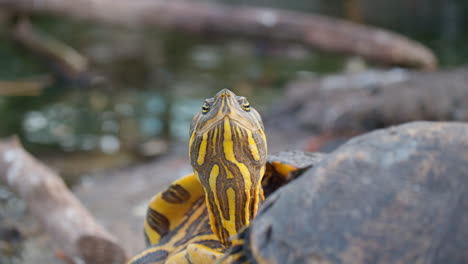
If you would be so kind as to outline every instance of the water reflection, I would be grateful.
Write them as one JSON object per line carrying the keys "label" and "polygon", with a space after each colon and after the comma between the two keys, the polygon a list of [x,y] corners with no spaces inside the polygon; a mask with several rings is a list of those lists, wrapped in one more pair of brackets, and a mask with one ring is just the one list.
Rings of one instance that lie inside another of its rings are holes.
{"label": "water reflection", "polygon": [[[131,103],[106,97],[101,94],[91,93],[87,95],[89,104],[86,105],[79,101],[72,105],[60,102],[43,106],[41,109],[26,112],[22,125],[24,130],[26,139],[33,143],[55,145],[66,151],[101,151],[105,153],[115,153],[123,146],[127,146],[150,139],[154,137],[162,136],[164,129],[163,118],[169,104],[166,97],[156,92],[136,92],[131,97]],[[171,118],[169,126],[170,134],[173,139],[186,139],[188,132],[188,125],[193,114],[198,111],[201,103],[199,98],[179,97],[174,99],[169,110]]]}

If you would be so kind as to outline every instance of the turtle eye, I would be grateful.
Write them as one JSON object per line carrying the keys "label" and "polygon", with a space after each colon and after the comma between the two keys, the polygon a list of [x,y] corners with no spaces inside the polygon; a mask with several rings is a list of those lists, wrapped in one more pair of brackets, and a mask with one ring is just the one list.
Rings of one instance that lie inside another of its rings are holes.
{"label": "turtle eye", "polygon": [[205,114],[209,112],[211,107],[210,104],[209,104],[206,102],[205,101],[202,107],[202,113]]}
{"label": "turtle eye", "polygon": [[246,100],[244,100],[241,105],[244,111],[249,112],[250,110],[250,103]]}
{"label": "turtle eye", "polygon": [[242,96],[238,96],[237,99],[237,100],[239,104],[245,112],[249,112],[251,109],[251,108],[250,104],[246,98]]}

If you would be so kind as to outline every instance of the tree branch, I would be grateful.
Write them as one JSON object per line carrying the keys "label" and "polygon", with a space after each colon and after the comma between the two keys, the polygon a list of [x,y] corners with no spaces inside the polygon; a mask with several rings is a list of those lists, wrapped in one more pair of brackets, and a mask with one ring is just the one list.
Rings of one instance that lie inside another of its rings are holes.
{"label": "tree branch", "polygon": [[16,138],[0,141],[0,180],[2,180],[26,202],[30,211],[41,223],[45,230],[52,238],[59,250],[63,251],[69,262],[79,263],[78,259],[87,263],[124,263],[126,259],[125,253],[120,246],[116,243],[116,239],[99,225],[88,211],[68,189],[61,178],[34,158],[22,148]]}
{"label": "tree branch", "polygon": [[437,65],[436,59],[432,52],[422,45],[403,36],[383,30],[323,16],[264,8],[234,7],[211,3],[202,3],[191,1],[167,1],[157,0],[147,1],[109,0],[80,0],[68,1],[46,0],[37,1],[33,0],[0,0],[0,8],[8,8],[23,12],[53,14],[77,19],[136,26],[156,26],[167,29],[196,33],[207,33],[231,35],[240,35],[263,38],[274,40],[300,42],[306,45],[330,52],[352,54],[357,55],[372,61],[387,64],[400,65],[425,69],[434,69]]}

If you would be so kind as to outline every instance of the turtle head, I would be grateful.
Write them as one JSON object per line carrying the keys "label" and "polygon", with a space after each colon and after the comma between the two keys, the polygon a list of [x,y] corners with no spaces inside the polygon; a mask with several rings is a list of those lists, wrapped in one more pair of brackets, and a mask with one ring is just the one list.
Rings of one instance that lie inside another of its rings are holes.
{"label": "turtle head", "polygon": [[216,94],[213,98],[206,99],[199,112],[195,115],[190,128],[190,133],[192,136],[194,132],[198,134],[203,134],[203,133],[213,129],[213,127],[223,122],[225,118],[237,123],[239,125],[243,126],[243,128],[252,131],[257,131],[263,134],[264,127],[260,115],[250,104],[244,96],[236,96],[234,93],[227,89],[223,89]]}
{"label": "turtle head", "polygon": [[235,235],[240,229],[249,224],[251,219],[255,216],[259,204],[263,197],[261,186],[261,179],[264,173],[267,154],[267,147],[262,120],[259,114],[249,103],[245,97],[237,96],[227,89],[223,89],[212,98],[206,99],[200,110],[193,119],[190,130],[189,156],[193,169],[204,189],[212,229],[224,245],[230,245],[229,237]]}

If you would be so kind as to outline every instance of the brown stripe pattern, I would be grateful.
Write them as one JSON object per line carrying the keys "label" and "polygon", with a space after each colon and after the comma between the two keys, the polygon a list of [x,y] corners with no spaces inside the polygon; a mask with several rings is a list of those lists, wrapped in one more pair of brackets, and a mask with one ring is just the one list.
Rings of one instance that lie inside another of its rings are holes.
{"label": "brown stripe pattern", "polygon": [[163,263],[167,258],[169,254],[170,253],[166,250],[157,250],[155,251],[149,252],[140,258],[137,259],[131,262],[133,263],[130,264],[140,264],[159,263]]}
{"label": "brown stripe pattern", "polygon": [[[145,263],[160,264],[165,263],[168,258],[177,253],[186,250],[187,246],[191,244],[195,244],[204,245],[218,252],[224,252],[225,250],[224,246],[217,240],[211,229],[206,205],[204,196],[196,202],[191,210],[186,213],[186,218],[178,226],[171,230],[162,237],[159,243],[149,247],[141,257],[132,261],[131,264],[141,264]],[[164,254],[165,251],[168,254]]]}
{"label": "brown stripe pattern", "polygon": [[[216,229],[221,240],[227,247],[231,244],[228,240],[230,235],[224,226],[222,222],[231,220],[229,213],[230,207],[227,193],[229,189],[232,189],[235,197],[235,229],[238,230],[247,225],[249,220],[253,218],[257,207],[261,199],[259,196],[259,186],[261,178],[261,169],[265,165],[266,147],[260,132],[254,131],[247,131],[245,128],[234,121],[230,121],[231,138],[225,138],[224,129],[224,123],[220,123],[207,132],[206,139],[208,143],[206,148],[205,161],[201,166],[195,162],[191,162],[194,169],[198,174],[200,181],[205,188],[206,195],[209,209],[217,227]],[[194,137],[191,149],[191,160],[197,160],[203,139],[202,135]],[[233,162],[226,159],[226,153],[224,141],[231,140],[235,143],[232,146],[235,159],[238,162]],[[252,138],[255,143],[261,159],[256,161],[247,141],[248,133],[251,133]],[[239,164],[243,164],[248,170],[250,185],[249,196],[246,191],[246,183],[241,171]],[[212,189],[210,185],[210,174],[216,164],[219,170],[216,180],[216,189]]]}
{"label": "brown stripe pattern", "polygon": [[162,193],[162,198],[166,201],[170,203],[179,204],[183,203],[189,200],[190,198],[190,193],[185,189],[181,186],[177,184],[175,184],[170,186],[167,190]]}
{"label": "brown stripe pattern", "polygon": [[170,223],[166,216],[156,211],[149,207],[148,208],[146,218],[148,225],[160,235],[161,237],[165,235],[169,232],[170,228]]}

